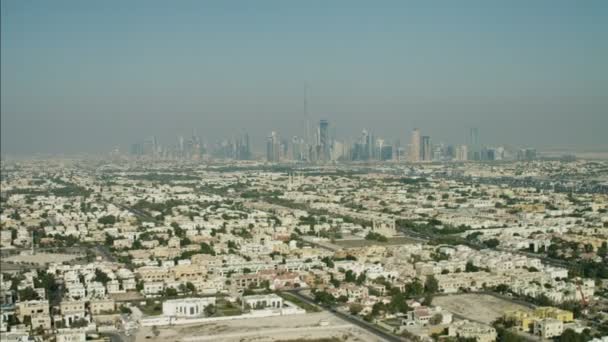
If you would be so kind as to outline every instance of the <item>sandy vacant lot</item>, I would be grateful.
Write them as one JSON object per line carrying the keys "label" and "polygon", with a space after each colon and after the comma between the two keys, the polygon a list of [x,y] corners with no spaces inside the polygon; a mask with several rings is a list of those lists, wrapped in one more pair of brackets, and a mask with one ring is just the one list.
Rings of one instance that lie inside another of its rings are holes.
{"label": "sandy vacant lot", "polygon": [[[252,342],[287,340],[301,338],[305,339],[338,337],[345,341],[357,342],[370,341],[381,341],[377,337],[326,312],[321,312],[302,315],[283,316],[253,319],[246,319],[204,324],[167,327],[159,327],[160,334],[155,338],[150,327],[142,327],[136,337],[136,341],[167,342],[229,341]],[[323,326],[318,325],[321,320],[327,321],[329,325]]]}
{"label": "sandy vacant lot", "polygon": [[9,262],[21,263],[40,264],[42,265],[48,263],[59,263],[66,262],[82,257],[82,255],[74,254],[45,253],[40,252],[32,255],[16,255],[4,258],[4,261]]}
{"label": "sandy vacant lot", "polygon": [[492,322],[509,310],[530,310],[522,305],[518,304],[489,295],[481,294],[461,294],[463,295],[439,296],[434,298],[432,304],[437,305],[457,315],[463,316],[470,320],[488,324]]}

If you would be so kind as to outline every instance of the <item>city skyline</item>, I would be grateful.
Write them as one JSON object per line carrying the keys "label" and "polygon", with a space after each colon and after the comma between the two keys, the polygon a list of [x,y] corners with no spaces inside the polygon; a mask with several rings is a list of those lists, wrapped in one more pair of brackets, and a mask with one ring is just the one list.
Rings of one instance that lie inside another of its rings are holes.
{"label": "city skyline", "polygon": [[608,4],[607,0],[543,0],[420,2],[397,0],[282,1],[168,0],[0,0],[0,341],[113,342],[219,341],[294,342],[608,342]]}
{"label": "city skyline", "polygon": [[265,137],[274,130],[286,137],[303,136],[303,121],[328,120],[340,138],[356,136],[365,128],[390,141],[397,139],[406,142],[412,129],[419,127],[435,140],[467,145],[468,129],[478,126],[485,143],[530,146],[542,149],[604,150],[608,148],[607,81],[608,46],[605,40],[607,4],[593,0],[582,5],[565,2],[513,3],[508,9],[476,0],[439,9],[390,1],[375,6],[364,2],[337,2],[328,7],[313,3],[293,7],[280,2],[237,6],[225,3],[182,2],[166,9],[163,2],[105,2],[101,4],[83,4],[75,1],[41,2],[2,1],[1,58],[1,154],[106,152],[117,146],[127,149],[136,137],[156,136],[166,142],[197,128],[198,135],[210,141],[249,133],[253,150],[263,149]]}
{"label": "city skyline", "polygon": [[[564,150],[561,154],[552,153],[545,155],[539,155],[536,148],[529,146],[511,146],[504,144],[489,144],[480,139],[480,130],[476,127],[470,128],[468,144],[455,144],[451,142],[446,143],[440,139],[433,140],[430,135],[421,135],[421,130],[416,128],[411,132],[408,140],[404,143],[399,139],[391,140],[364,128],[358,136],[353,136],[341,139],[330,133],[330,129],[335,133],[335,128],[327,119],[320,119],[315,128],[307,124],[303,129],[305,135],[284,136],[278,131],[272,130],[266,137],[263,152],[252,146],[249,134],[229,137],[213,141],[208,141],[193,132],[191,137],[180,136],[168,142],[162,142],[155,136],[148,136],[133,143],[128,151],[116,146],[111,152],[112,157],[129,157],[160,161],[165,160],[191,160],[195,161],[230,160],[254,160],[274,163],[283,162],[301,162],[317,164],[327,164],[341,162],[391,162],[408,163],[429,162],[502,161],[530,161],[542,158],[569,160],[577,156]],[[306,137],[311,130],[316,132],[310,137]]]}

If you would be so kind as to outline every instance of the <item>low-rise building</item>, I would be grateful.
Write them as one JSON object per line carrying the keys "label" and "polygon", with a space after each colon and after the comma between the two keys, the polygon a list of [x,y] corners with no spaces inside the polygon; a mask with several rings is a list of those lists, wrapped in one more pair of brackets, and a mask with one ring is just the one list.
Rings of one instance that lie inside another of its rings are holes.
{"label": "low-rise building", "polygon": [[563,332],[564,328],[562,320],[551,318],[545,318],[543,319],[539,319],[534,322],[534,334],[541,337],[545,339],[560,336]]}
{"label": "low-rise building", "polygon": [[448,331],[448,335],[451,336],[463,338],[474,338],[478,342],[493,342],[497,339],[497,334],[496,330],[492,327],[475,322],[471,322],[467,320],[463,320],[454,323],[449,326]]}
{"label": "low-rise building", "polygon": [[216,302],[215,297],[206,297],[204,298],[185,298],[181,299],[169,300],[163,302],[163,308],[162,306],[163,315],[173,317],[181,317],[188,318],[199,317],[204,315],[204,310],[207,306],[211,305],[215,305]]}
{"label": "low-rise building", "polygon": [[283,299],[279,296],[275,294],[267,294],[265,295],[255,295],[243,296],[241,300],[242,302],[243,309],[250,308],[255,310],[256,309],[274,308],[279,309],[283,307]]}
{"label": "low-rise building", "polygon": [[165,288],[165,286],[163,282],[145,282],[143,286],[143,294],[146,296],[155,296],[161,294],[162,292]]}
{"label": "low-rise building", "polygon": [[84,331],[71,329],[59,329],[59,330],[56,335],[56,342],[86,342],[86,335]]}
{"label": "low-rise building", "polygon": [[49,305],[48,301],[42,300],[32,300],[30,301],[24,301],[17,303],[16,308],[16,314],[19,321],[23,322],[24,316],[29,316],[31,317],[35,315],[49,315]]}
{"label": "low-rise building", "polygon": [[67,325],[71,325],[75,321],[85,318],[86,314],[85,309],[85,301],[81,300],[65,300],[60,303],[60,311],[64,321]]}
{"label": "low-rise building", "polygon": [[90,301],[90,310],[93,315],[112,312],[115,311],[115,302],[113,299],[107,298],[105,299],[95,299]]}

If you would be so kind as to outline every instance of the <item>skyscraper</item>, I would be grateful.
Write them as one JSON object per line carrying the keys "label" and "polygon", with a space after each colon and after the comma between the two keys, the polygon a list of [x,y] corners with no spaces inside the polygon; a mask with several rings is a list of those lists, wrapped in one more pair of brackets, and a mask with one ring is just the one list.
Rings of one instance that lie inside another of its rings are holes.
{"label": "skyscraper", "polygon": [[455,159],[458,161],[467,161],[468,159],[468,150],[467,145],[460,145],[462,146],[458,146],[455,151]]}
{"label": "skyscraper", "polygon": [[279,162],[281,153],[280,148],[280,141],[279,137],[277,133],[273,131],[270,136],[267,137],[267,141],[266,150],[267,161],[272,162]]}
{"label": "skyscraper", "polygon": [[412,133],[410,146],[409,161],[412,162],[416,162],[420,161],[421,152],[420,145],[421,141],[419,129],[415,128]]}
{"label": "skyscraper", "polygon": [[319,159],[323,161],[330,161],[330,148],[329,129],[329,124],[327,120],[320,120],[319,125],[319,130],[318,134],[319,140],[318,144],[320,148]]}
{"label": "skyscraper", "polygon": [[433,158],[432,153],[432,149],[430,136],[422,136],[421,141],[421,145],[420,150],[421,154],[420,156],[420,160],[425,161],[431,161]]}
{"label": "skyscraper", "polygon": [[481,149],[479,139],[479,132],[478,128],[474,127],[470,129],[470,135],[469,140],[470,151],[471,155],[469,159],[476,160],[480,160],[481,158]]}

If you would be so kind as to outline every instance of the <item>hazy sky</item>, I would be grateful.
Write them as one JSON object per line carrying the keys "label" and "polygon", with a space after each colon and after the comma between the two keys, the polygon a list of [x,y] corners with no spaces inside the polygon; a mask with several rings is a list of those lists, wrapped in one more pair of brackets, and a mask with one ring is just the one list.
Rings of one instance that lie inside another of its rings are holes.
{"label": "hazy sky", "polygon": [[106,151],[117,145],[126,148],[132,143],[154,134],[166,143],[175,141],[177,135],[190,136],[193,128],[209,141],[247,131],[259,143],[273,129],[285,136],[303,133],[303,84],[309,84],[309,109],[311,120],[328,119],[340,139],[358,135],[363,127],[371,130],[378,136],[405,141],[414,126],[431,135],[434,142],[465,143],[469,126],[479,127],[481,142],[548,147],[608,147],[608,1],[486,1],[264,1],[107,1],[54,1],[1,0],[1,140],[3,153]]}

